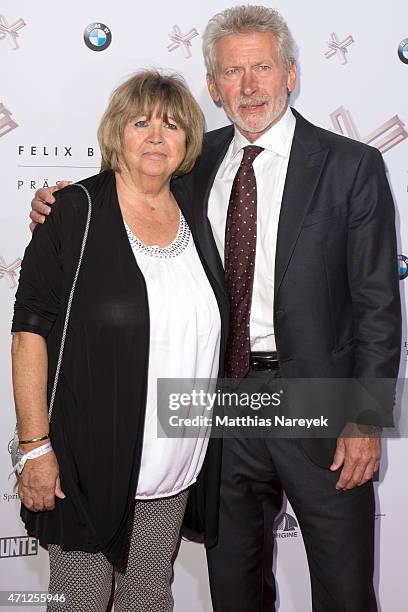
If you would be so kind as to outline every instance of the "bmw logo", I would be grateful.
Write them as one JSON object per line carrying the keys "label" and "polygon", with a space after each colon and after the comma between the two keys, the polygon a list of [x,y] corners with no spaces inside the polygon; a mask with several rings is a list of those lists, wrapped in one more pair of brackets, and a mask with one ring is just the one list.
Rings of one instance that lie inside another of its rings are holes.
{"label": "bmw logo", "polygon": [[109,47],[111,43],[112,39],[112,35],[110,30],[105,24],[96,22],[90,24],[85,28],[84,35],[84,41],[88,48],[94,51],[102,51]]}
{"label": "bmw logo", "polygon": [[398,255],[398,262],[399,276],[400,280],[403,280],[408,277],[408,259],[406,256],[402,255]]}
{"label": "bmw logo", "polygon": [[400,42],[398,49],[398,54],[399,58],[403,63],[408,64],[408,37]]}

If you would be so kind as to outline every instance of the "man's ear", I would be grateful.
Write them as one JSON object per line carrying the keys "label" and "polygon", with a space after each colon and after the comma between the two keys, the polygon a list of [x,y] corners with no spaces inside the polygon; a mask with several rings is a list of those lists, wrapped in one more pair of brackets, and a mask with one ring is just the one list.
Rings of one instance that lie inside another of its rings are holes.
{"label": "man's ear", "polygon": [[295,62],[292,62],[289,68],[287,78],[287,89],[289,94],[294,90],[296,86],[297,74],[297,67]]}
{"label": "man's ear", "polygon": [[213,76],[208,73],[207,72],[206,78],[207,82],[207,86],[211,97],[215,103],[220,104],[220,98],[216,84]]}

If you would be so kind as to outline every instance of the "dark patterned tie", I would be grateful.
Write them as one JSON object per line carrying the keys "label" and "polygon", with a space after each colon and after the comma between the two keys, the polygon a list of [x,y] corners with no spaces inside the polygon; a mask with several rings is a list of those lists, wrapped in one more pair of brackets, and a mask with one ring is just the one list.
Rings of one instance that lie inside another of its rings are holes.
{"label": "dark patterned tie", "polygon": [[250,356],[250,316],[255,264],[256,242],[257,199],[256,179],[252,163],[261,152],[263,148],[253,145],[243,147],[244,155],[233,182],[227,215],[225,235],[225,275],[230,301],[230,326],[226,357],[226,376],[234,378],[245,377],[249,370]]}

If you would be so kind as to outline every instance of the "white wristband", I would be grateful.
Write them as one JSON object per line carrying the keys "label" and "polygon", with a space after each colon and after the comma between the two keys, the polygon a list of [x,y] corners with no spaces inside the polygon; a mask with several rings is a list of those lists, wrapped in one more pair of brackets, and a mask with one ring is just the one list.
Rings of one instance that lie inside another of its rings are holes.
{"label": "white wristband", "polygon": [[32,450],[24,454],[16,465],[13,471],[17,471],[18,475],[20,475],[24,468],[25,464],[27,460],[34,459],[46,454],[52,451],[52,447],[51,442],[47,442],[39,447]]}

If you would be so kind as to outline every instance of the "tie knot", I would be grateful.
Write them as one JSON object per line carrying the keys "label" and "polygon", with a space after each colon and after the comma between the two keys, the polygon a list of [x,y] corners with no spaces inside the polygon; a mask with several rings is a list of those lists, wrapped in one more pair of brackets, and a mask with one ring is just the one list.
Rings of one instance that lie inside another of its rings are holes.
{"label": "tie knot", "polygon": [[241,163],[241,165],[252,165],[252,164],[257,156],[264,150],[263,148],[255,145],[248,145],[243,148],[244,154]]}

